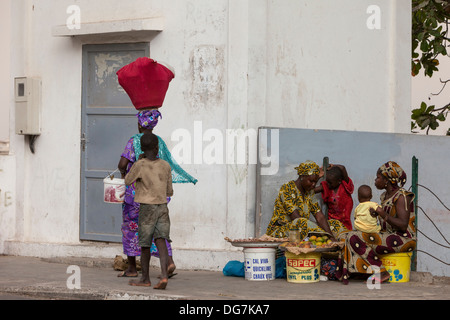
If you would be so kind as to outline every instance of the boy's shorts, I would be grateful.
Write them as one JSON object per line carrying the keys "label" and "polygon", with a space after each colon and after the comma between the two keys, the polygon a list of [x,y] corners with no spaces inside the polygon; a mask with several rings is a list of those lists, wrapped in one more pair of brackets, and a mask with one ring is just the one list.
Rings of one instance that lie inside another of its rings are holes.
{"label": "boy's shorts", "polygon": [[162,238],[171,241],[169,236],[170,232],[170,225],[169,212],[167,204],[142,204],[141,202],[139,213],[138,232],[139,242],[139,246],[144,247],[151,247],[153,239]]}

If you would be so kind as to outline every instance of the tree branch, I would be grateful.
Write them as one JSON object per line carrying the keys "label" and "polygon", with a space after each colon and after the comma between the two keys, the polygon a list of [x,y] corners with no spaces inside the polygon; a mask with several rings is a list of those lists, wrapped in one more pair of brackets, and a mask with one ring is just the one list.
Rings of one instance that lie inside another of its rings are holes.
{"label": "tree branch", "polygon": [[435,94],[433,93],[430,94],[434,96],[435,96],[440,94],[444,89],[448,82],[450,82],[450,79],[444,81],[443,82],[441,78],[440,81],[440,82],[444,84],[439,92]]}

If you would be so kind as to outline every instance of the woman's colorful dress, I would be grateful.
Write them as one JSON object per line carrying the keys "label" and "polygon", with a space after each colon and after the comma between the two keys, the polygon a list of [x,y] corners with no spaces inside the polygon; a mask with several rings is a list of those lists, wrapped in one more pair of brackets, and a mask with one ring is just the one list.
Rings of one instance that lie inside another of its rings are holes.
{"label": "woman's colorful dress", "polygon": [[[301,193],[298,189],[294,181],[289,181],[280,188],[278,195],[275,201],[274,212],[266,231],[266,234],[273,237],[282,238],[288,237],[290,229],[300,230],[300,236],[302,240],[307,236],[309,232],[323,232],[325,231],[314,222],[309,220],[310,214],[314,215],[321,210],[313,190],[303,197]],[[332,219],[328,221],[331,231],[336,234],[348,231],[340,221]],[[298,210],[300,217],[291,221],[290,216],[295,210]]]}
{"label": "woman's colorful dress", "polygon": [[[375,266],[379,268],[381,272],[387,271],[382,264],[380,256],[385,254],[403,252],[410,252],[414,250],[416,246],[415,214],[413,209],[410,213],[409,223],[406,232],[396,230],[388,223],[382,221],[382,231],[379,233],[367,233],[359,231],[351,231],[341,236],[341,240],[345,240],[345,245],[338,260],[337,277],[346,284],[351,273],[372,273],[376,271],[369,266]],[[401,194],[405,200],[404,207],[408,210],[407,196],[414,198],[414,194],[401,188],[391,198],[385,198],[385,192],[381,196],[381,203],[383,210],[392,217],[396,217],[396,203]]]}
{"label": "woman's colorful dress", "polygon": [[[130,186],[126,186],[126,189],[123,206],[122,204],[123,221],[121,229],[122,231],[122,240],[124,253],[128,256],[140,256],[141,252],[141,249],[138,244],[138,229],[139,203],[134,202],[135,188],[134,184]],[[172,179],[174,183],[195,183],[198,181],[181,168],[172,157],[164,141],[158,135],[159,145],[159,150],[158,157],[166,161],[171,165],[172,171]],[[129,160],[129,163],[125,172],[128,173],[131,167],[139,158],[142,153],[140,142],[140,139],[143,134],[137,134],[130,138],[121,156]],[[151,249],[151,255],[159,258],[159,253],[153,241]],[[172,249],[170,243],[166,240],[169,255],[172,256]],[[171,200],[168,197],[168,202]]]}

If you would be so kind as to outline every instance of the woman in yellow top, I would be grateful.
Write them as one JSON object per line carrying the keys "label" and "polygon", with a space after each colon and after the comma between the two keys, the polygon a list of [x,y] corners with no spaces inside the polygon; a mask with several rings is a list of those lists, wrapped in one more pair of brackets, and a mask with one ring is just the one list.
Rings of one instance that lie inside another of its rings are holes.
{"label": "woman in yellow top", "polygon": [[[298,174],[298,178],[283,184],[275,201],[274,212],[267,228],[266,234],[273,237],[280,238],[288,237],[290,230],[300,230],[300,239],[305,238],[310,231],[319,232],[326,232],[330,235],[332,240],[335,240],[337,235],[343,232],[348,231],[340,221],[336,220],[327,220],[325,216],[322,212],[316,199],[314,189],[318,181],[320,174],[320,170],[318,165],[311,161],[306,161],[295,168]],[[309,219],[311,213],[315,217],[317,224]]]}

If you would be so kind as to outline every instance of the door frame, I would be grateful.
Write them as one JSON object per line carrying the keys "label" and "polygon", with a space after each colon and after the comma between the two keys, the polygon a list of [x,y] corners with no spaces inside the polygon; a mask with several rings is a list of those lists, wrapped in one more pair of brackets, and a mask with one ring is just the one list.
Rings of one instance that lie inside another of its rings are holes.
{"label": "door frame", "polygon": [[130,115],[129,111],[116,107],[92,108],[88,107],[88,81],[89,73],[88,56],[90,52],[119,51],[143,50],[145,56],[150,57],[150,42],[140,42],[138,43],[125,43],[103,44],[85,44],[82,48],[82,89],[81,114],[80,151],[80,222],[79,236],[80,240],[91,241],[118,242],[122,242],[122,234],[112,234],[92,233],[87,231],[87,226],[90,221],[86,221],[88,216],[87,209],[87,186],[88,178],[103,180],[109,173],[105,170],[88,170],[87,165],[87,149],[89,145],[89,139],[87,127],[88,123],[88,115],[102,114],[123,116]]}

